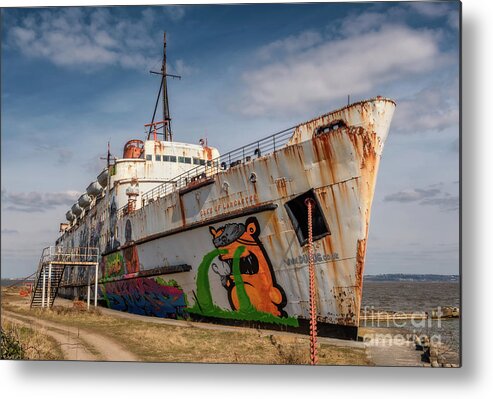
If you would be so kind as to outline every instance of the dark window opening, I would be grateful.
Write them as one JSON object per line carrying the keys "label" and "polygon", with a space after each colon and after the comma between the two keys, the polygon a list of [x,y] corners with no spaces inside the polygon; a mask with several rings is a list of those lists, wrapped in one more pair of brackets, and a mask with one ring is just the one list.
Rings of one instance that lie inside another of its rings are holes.
{"label": "dark window opening", "polygon": [[196,165],[200,165],[200,160],[199,158],[195,158],[194,156],[193,160],[193,164]]}
{"label": "dark window opening", "polygon": [[170,160],[170,156],[168,155],[163,155],[163,162],[169,162]]}
{"label": "dark window opening", "polygon": [[200,165],[203,166],[206,164],[206,161],[203,159],[198,160],[200,161]]}
{"label": "dark window opening", "polygon": [[146,160],[151,161],[152,159],[152,155],[146,155]]}
{"label": "dark window opening", "polygon": [[161,161],[161,155],[156,154],[155,156],[156,160],[157,161]]}
{"label": "dark window opening", "polygon": [[190,157],[186,157],[185,156],[184,161],[186,164],[191,164],[192,161]]}
{"label": "dark window opening", "polygon": [[342,128],[346,128],[347,126],[345,122],[341,120],[337,120],[339,121],[335,121],[330,124],[326,126],[318,127],[320,128],[316,129],[315,136],[321,135],[324,134],[341,129]]}
{"label": "dark window opening", "polygon": [[177,157],[175,156],[169,156],[169,161],[172,162],[177,162]]}
{"label": "dark window opening", "polygon": [[301,246],[303,246],[308,243],[308,209],[304,202],[308,198],[315,200],[315,205],[312,211],[312,225],[313,241],[318,240],[331,233],[322,212],[317,198],[312,190],[311,190],[289,201],[285,205],[285,207],[297,236]]}

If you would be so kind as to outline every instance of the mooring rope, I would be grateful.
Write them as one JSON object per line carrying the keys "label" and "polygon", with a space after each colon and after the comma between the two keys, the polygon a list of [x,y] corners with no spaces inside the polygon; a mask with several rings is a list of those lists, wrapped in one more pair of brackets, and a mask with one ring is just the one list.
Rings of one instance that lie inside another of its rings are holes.
{"label": "mooring rope", "polygon": [[305,201],[308,211],[308,242],[309,264],[309,276],[310,284],[309,288],[310,302],[310,353],[311,365],[315,365],[318,363],[317,346],[317,314],[315,298],[315,282],[314,259],[313,251],[312,212],[315,202],[312,198],[307,198]]}

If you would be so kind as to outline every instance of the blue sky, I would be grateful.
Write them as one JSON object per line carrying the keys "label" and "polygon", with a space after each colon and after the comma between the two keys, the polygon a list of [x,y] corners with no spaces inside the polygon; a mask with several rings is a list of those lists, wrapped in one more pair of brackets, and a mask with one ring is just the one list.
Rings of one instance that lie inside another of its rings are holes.
{"label": "blue sky", "polygon": [[129,138],[143,138],[143,125],[150,120],[159,82],[148,70],[159,67],[163,29],[168,33],[168,59],[170,70],[183,76],[182,80],[168,83],[175,139],[197,143],[202,136],[223,152],[345,104],[348,93],[355,100],[382,95],[395,99],[398,105],[382,160],[373,209],[365,273],[458,273],[459,88],[458,41],[459,3],[391,3],[162,6],[145,7],[2,9],[1,210],[2,277],[25,276],[34,271],[42,248],[53,243],[65,213],[101,169],[108,139],[116,156]]}

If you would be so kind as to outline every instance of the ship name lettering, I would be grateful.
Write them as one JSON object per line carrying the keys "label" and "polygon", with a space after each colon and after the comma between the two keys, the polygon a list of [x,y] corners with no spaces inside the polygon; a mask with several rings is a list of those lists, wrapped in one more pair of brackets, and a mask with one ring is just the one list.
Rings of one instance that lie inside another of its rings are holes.
{"label": "ship name lettering", "polygon": [[[307,253],[296,257],[291,258],[287,258],[284,260],[285,264],[289,266],[292,265],[303,265],[308,264],[309,260]],[[331,261],[339,259],[339,257],[338,253],[327,254],[323,254],[319,252],[318,252],[314,254],[314,262],[316,263],[320,263],[326,261]]]}
{"label": "ship name lettering", "polygon": [[258,202],[258,195],[248,195],[250,196],[243,197],[228,201],[225,201],[208,208],[201,209],[200,214],[201,217],[205,217],[210,216],[214,214],[218,214],[229,209],[247,205],[251,205]]}

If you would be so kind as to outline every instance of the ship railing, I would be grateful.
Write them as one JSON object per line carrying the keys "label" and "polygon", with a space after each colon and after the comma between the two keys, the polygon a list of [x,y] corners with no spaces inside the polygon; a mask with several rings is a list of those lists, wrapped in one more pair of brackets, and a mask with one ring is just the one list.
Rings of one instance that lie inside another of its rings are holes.
{"label": "ship railing", "polygon": [[99,254],[99,248],[95,247],[81,247],[69,248],[57,246],[51,246],[43,249],[40,261],[40,265],[50,263],[78,263],[78,264],[98,262]]}
{"label": "ship railing", "polygon": [[[240,165],[248,163],[254,160],[268,155],[284,147],[293,135],[295,126],[259,140],[221,155],[215,159],[206,161],[205,165],[200,165],[185,172],[179,175],[170,182],[164,183],[146,192],[141,197],[143,207],[159,198],[163,197],[172,193],[194,185],[199,185],[203,182],[213,178],[218,174]],[[126,214],[125,210],[129,211],[126,205],[119,209],[118,216],[120,217]]]}

